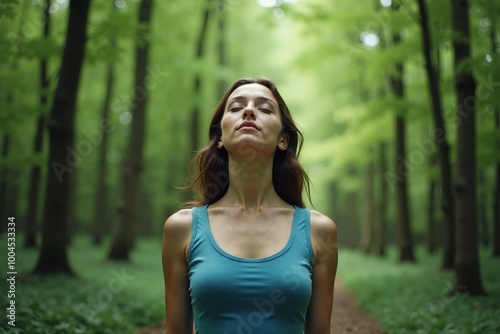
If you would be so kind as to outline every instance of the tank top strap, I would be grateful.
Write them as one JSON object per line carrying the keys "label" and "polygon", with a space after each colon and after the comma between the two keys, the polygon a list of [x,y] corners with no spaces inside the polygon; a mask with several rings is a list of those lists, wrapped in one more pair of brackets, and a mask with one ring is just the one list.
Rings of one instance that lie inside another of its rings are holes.
{"label": "tank top strap", "polygon": [[310,210],[306,208],[302,208],[295,205],[296,215],[296,221],[294,225],[296,236],[301,242],[298,243],[298,245],[305,247],[307,253],[309,258],[310,264],[314,263],[314,256],[311,239],[310,228]]}
{"label": "tank top strap", "polygon": [[205,220],[207,205],[204,206],[191,208],[192,214],[192,231],[189,249],[188,258],[190,261],[193,253],[197,249],[204,248],[203,244],[206,237],[206,231],[203,231],[207,228]]}

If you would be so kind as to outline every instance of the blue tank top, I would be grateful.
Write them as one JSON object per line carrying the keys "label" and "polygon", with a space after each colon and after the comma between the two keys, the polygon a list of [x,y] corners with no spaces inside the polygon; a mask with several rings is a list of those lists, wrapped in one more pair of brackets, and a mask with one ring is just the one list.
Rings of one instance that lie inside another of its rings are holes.
{"label": "blue tank top", "polygon": [[295,209],[290,237],[285,247],[273,255],[262,258],[243,258],[234,256],[221,249],[217,244],[210,230],[207,206],[192,208],[193,221],[192,234],[189,248],[188,261],[189,290],[197,334],[299,334],[304,332],[306,314],[312,292],[312,271],[313,255],[310,237],[310,211],[296,206]]}

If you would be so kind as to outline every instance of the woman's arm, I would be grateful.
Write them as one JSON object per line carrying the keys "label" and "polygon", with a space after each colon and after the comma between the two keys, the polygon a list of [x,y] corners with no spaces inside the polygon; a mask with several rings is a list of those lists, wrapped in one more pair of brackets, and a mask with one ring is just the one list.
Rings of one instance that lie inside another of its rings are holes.
{"label": "woman's arm", "polygon": [[333,292],[338,260],[337,235],[337,231],[336,226],[332,220],[319,212],[311,210],[311,237],[315,260],[313,267],[312,278],[312,295],[306,317],[306,334],[330,334],[330,326],[333,301]]}
{"label": "woman's arm", "polygon": [[165,297],[167,320],[166,334],[193,334],[193,323],[192,310],[189,293],[188,270],[187,254],[191,235],[192,225],[192,219],[191,210],[181,210],[169,217],[165,223],[164,228],[162,247],[162,261],[165,285]]}

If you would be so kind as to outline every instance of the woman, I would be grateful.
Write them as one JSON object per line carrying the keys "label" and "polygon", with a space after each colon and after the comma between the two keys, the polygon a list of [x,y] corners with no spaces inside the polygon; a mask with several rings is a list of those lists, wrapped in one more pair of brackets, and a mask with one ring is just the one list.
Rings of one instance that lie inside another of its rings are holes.
{"label": "woman", "polygon": [[304,186],[309,196],[309,179],[297,160],[303,138],[292,120],[289,110],[272,81],[265,79],[240,79],[231,86],[218,105],[210,125],[208,145],[198,152],[192,185],[199,189],[200,197],[191,204],[194,208],[179,210],[165,221],[162,250],[168,334],[194,333],[205,334],[321,334],[330,333],[330,321],[337,264],[336,227],[332,220],[317,211],[305,209],[301,194]]}

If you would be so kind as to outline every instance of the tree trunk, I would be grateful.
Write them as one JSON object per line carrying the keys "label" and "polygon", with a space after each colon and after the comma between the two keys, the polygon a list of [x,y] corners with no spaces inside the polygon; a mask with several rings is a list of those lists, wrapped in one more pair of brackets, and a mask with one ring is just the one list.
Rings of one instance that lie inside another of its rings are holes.
{"label": "tree trunk", "polygon": [[477,174],[478,178],[478,185],[479,189],[478,198],[478,213],[479,233],[481,244],[485,247],[489,247],[490,243],[490,234],[487,213],[487,200],[488,200],[486,191],[487,185],[485,171],[482,169],[480,169]]}
{"label": "tree trunk", "polygon": [[452,33],[461,37],[453,39],[456,100],[457,112],[457,156],[456,205],[456,243],[457,247],[455,260],[456,288],[467,292],[472,295],[481,295],[485,294],[482,283],[479,263],[476,191],[476,144],[475,121],[475,97],[476,83],[469,69],[458,69],[462,62],[470,58],[470,43],[468,1],[464,0],[452,0]]}
{"label": "tree trunk", "polygon": [[[127,153],[124,162],[122,174],[122,196],[118,202],[117,222],[113,240],[108,256],[109,259],[118,260],[128,260],[130,251],[133,245],[135,239],[137,226],[137,217],[140,188],[140,175],[143,168],[143,153],[145,133],[146,105],[148,98],[147,69],[149,50],[149,42],[144,41],[137,45],[136,52],[135,88],[133,105],[134,107],[131,133],[129,137],[129,141]],[[139,22],[149,27],[150,23],[152,4],[152,0],[141,0],[139,7]]]}
{"label": "tree trunk", "polygon": [[370,161],[365,168],[365,188],[364,205],[363,226],[360,232],[360,242],[362,251],[369,254],[372,250],[373,230],[373,170],[373,165]]}
{"label": "tree trunk", "polygon": [[[27,248],[35,248],[37,244],[36,238],[37,230],[37,223],[39,212],[39,199],[41,175],[41,167],[39,164],[35,164],[32,168],[30,178],[27,209],[26,236],[24,246]],[[48,63],[46,58],[42,58],[40,64],[40,104],[43,111],[37,120],[36,132],[34,142],[34,155],[40,155],[42,151],[45,126],[45,110],[48,100],[49,79],[47,67]],[[43,9],[44,24],[43,35],[44,39],[48,39],[50,32],[50,13],[49,15],[50,0],[46,0]]]}
{"label": "tree trunk", "polygon": [[[108,149],[109,135],[108,131],[102,131],[102,136],[99,153],[97,182],[94,206],[93,235],[93,241],[94,245],[100,245],[107,227],[107,221],[108,217],[107,213],[108,201],[108,186],[106,182],[108,166],[106,160]],[[102,122],[108,123],[111,98],[115,80],[114,65],[109,64],[107,68],[107,75],[105,92],[105,96],[101,112]]]}
{"label": "tree trunk", "polygon": [[[106,182],[108,171],[106,159],[108,151],[109,131],[106,130],[110,120],[110,106],[112,94],[115,82],[115,68],[112,62],[107,64],[106,75],[106,85],[104,98],[101,111],[101,129],[103,130],[98,137],[100,142],[97,175],[96,192],[94,206],[93,233],[93,245],[100,245],[107,227],[108,211],[107,212],[108,202],[108,186]],[[112,37],[110,40],[109,45],[110,49],[116,49],[116,40]],[[116,11],[116,6],[114,1],[112,4],[113,11]]]}
{"label": "tree trunk", "polygon": [[441,180],[441,202],[443,214],[444,238],[444,249],[443,260],[441,265],[442,269],[453,269],[455,243],[454,242],[454,208],[452,187],[451,166],[449,154],[449,148],[444,121],[441,98],[436,70],[432,58],[432,49],[428,18],[425,0],[418,0],[420,14],[420,18],[422,37],[422,49],[425,61],[425,65],[428,82],[429,93],[431,98],[431,103],[434,122],[434,141],[438,149]]}
{"label": "tree trunk", "polygon": [[400,181],[397,182],[396,187],[396,193],[397,199],[396,203],[397,219],[397,236],[400,262],[412,262],[416,260],[413,254],[413,245],[410,227],[410,220],[407,189],[407,176],[406,167],[404,162],[405,152],[405,123],[403,117],[399,116],[396,119],[396,157],[397,155],[396,167]]}
{"label": "tree trunk", "polygon": [[[36,235],[37,237],[37,223],[39,212],[39,197],[41,182],[41,165],[35,164],[32,168],[30,177],[30,181],[28,197],[27,211],[26,234],[24,246],[27,248],[35,248],[37,244]],[[43,143],[43,137],[45,126],[45,115],[38,116],[34,144],[34,152],[37,156],[41,154]],[[47,104],[47,100],[45,95],[45,102],[41,101],[41,105]]]}
{"label": "tree trunk", "polygon": [[[495,180],[493,202],[494,200],[493,207],[493,257],[500,257],[500,164],[497,164],[495,171]],[[499,113],[497,110],[496,115],[496,119],[497,129],[499,129]]]}
{"label": "tree trunk", "polygon": [[[379,185],[380,197],[376,205],[375,218],[375,253],[382,257],[386,254],[387,217],[388,189],[388,183],[385,177],[388,173],[386,159],[387,144],[385,142],[381,141],[378,146],[379,180],[378,178]],[[383,28],[376,29],[376,33],[379,38],[381,50],[385,50],[387,46],[386,44],[386,40]],[[375,11],[379,12],[382,6],[379,0],[375,0]],[[381,88],[378,95],[382,98],[386,95],[385,89]]]}
{"label": "tree trunk", "polygon": [[386,231],[387,209],[387,202],[388,186],[384,176],[387,170],[386,163],[386,143],[380,141],[379,148],[379,160],[380,176],[379,180],[380,184],[380,198],[378,202],[378,207],[376,211],[376,251],[379,256],[384,256],[386,251]]}
{"label": "tree trunk", "polygon": [[78,188],[77,180],[79,172],[78,171],[78,167],[75,167],[70,175],[68,175],[69,180],[70,184],[70,189],[68,197],[68,207],[67,211],[68,215],[67,219],[66,236],[66,242],[68,247],[70,246],[74,235],[78,228],[77,225],[76,211],[77,195],[77,186]]}
{"label": "tree trunk", "polygon": [[[218,62],[221,69],[226,66],[225,37],[225,0],[218,0],[217,5],[218,3],[218,10],[217,12],[218,16]],[[218,85],[218,98],[222,97],[225,92],[227,84],[225,80],[221,78]]]}
{"label": "tree trunk", "polygon": [[[190,193],[186,191],[180,192],[179,188],[175,187],[176,184],[179,184],[181,179],[185,179],[186,166],[184,162],[187,159],[183,152],[173,150],[169,150],[166,166],[166,180],[165,193],[169,195],[164,203],[165,217],[168,217],[178,210],[179,206],[178,201],[186,200],[191,200],[186,196]],[[169,118],[167,131],[174,132],[182,128],[182,123],[179,115],[174,113]],[[169,142],[169,145],[175,145],[175,138],[173,142]]]}
{"label": "tree trunk", "polygon": [[[435,210],[436,192],[437,184],[432,178],[429,182],[428,194],[427,211],[427,249],[429,253],[434,253],[437,247],[437,223],[435,217]],[[429,158],[430,165],[435,165],[436,161],[435,153],[433,151]]]}
{"label": "tree trunk", "polygon": [[[405,121],[401,110],[398,110],[395,123],[396,133],[396,172],[398,177],[396,184],[396,196],[397,228],[396,228],[400,262],[412,262],[416,260],[413,253],[413,244],[410,225],[410,221],[407,186],[407,170],[408,166],[405,165],[406,158],[405,147]],[[391,87],[396,98],[400,99],[404,99],[404,86],[402,81],[403,73],[403,64],[398,62],[395,66],[395,72],[391,77]],[[401,39],[399,33],[393,33],[393,39],[394,45],[399,44]],[[393,10],[399,9],[393,3]]]}
{"label": "tree trunk", "polygon": [[[8,212],[7,207],[7,189],[8,185],[7,182],[9,174],[9,169],[6,167],[0,169],[0,212],[1,216],[0,217],[4,217],[13,216],[11,212]],[[2,160],[6,160],[9,154],[10,146],[10,134],[4,134],[2,141],[2,147],[1,154]],[[7,224],[0,224],[0,233],[7,231]]]}
{"label": "tree trunk", "polygon": [[[196,73],[194,81],[194,93],[196,100],[191,115],[191,142],[192,152],[197,151],[199,143],[199,126],[200,112],[199,107],[201,95],[201,87],[202,89],[201,77],[199,73]],[[210,15],[211,0],[207,0],[206,8],[203,13],[202,22],[199,33],[197,41],[195,60],[196,59],[200,61],[203,57],[208,24]]]}
{"label": "tree trunk", "polygon": [[[493,257],[500,257],[500,165],[498,162],[495,169],[495,179],[493,201]],[[498,132],[500,129],[500,111],[498,109],[494,113],[495,125]],[[500,146],[497,143],[497,147]]]}
{"label": "tree trunk", "polygon": [[[493,213],[493,257],[500,257],[500,163],[497,163],[495,169],[495,179],[493,195],[493,203],[492,207]],[[495,31],[497,21],[495,20],[495,16],[492,16],[493,18],[491,25],[490,37],[492,54],[498,53],[499,47]],[[499,108],[495,108],[493,113],[494,117],[494,121],[495,127],[498,133],[500,130],[500,112]],[[499,140],[496,142],[497,152],[500,145]]]}
{"label": "tree trunk", "polygon": [[[348,228],[349,246],[354,249],[358,247],[359,235],[359,231],[358,224],[359,218],[357,214],[357,210],[353,209],[358,207],[358,191],[350,190],[347,194],[347,202],[351,207],[346,213]],[[348,168],[348,172],[349,178],[353,178],[353,179],[357,177],[357,173],[356,168],[352,166]]]}
{"label": "tree trunk", "polygon": [[49,165],[47,171],[47,184],[45,194],[45,200],[43,222],[43,236],[39,259],[34,271],[39,274],[58,273],[73,274],[67,258],[67,247],[65,238],[67,226],[68,210],[68,197],[70,193],[70,178],[64,173],[71,173],[73,168],[78,164],[77,153],[73,151],[74,143],[74,120],[76,112],[76,104],[78,88],[85,48],[87,19],[89,10],[90,0],[81,0],[79,1],[71,1],[69,5],[69,15],[66,39],[60,70],[60,75],[53,101],[48,124],[49,130]]}

